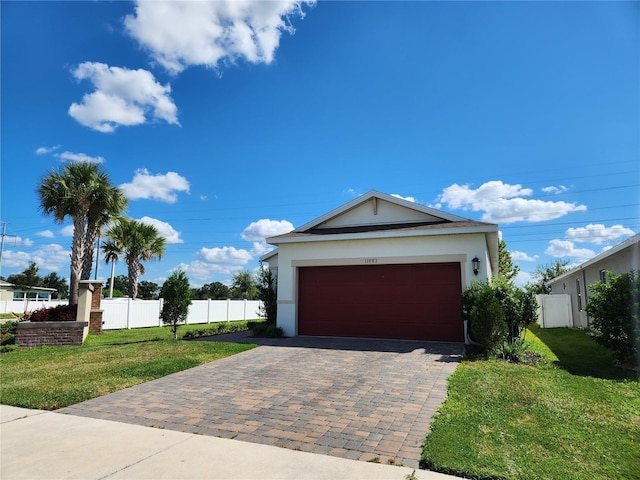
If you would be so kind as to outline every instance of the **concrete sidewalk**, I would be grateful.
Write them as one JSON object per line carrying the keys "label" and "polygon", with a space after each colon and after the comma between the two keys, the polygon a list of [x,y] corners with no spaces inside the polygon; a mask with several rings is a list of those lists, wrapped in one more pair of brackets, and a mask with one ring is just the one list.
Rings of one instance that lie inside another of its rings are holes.
{"label": "concrete sidewalk", "polygon": [[166,430],[38,410],[31,410],[1,405],[0,448],[0,476],[2,480],[25,479],[222,479],[226,480],[273,479],[331,479],[390,479],[452,480],[457,477],[421,470],[346,459],[227,439]]}

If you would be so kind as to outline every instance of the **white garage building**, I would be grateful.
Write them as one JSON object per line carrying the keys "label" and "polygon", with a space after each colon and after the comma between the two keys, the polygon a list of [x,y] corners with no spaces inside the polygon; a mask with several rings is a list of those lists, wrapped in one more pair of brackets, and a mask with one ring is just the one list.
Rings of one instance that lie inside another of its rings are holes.
{"label": "white garage building", "polygon": [[266,242],[279,247],[261,258],[277,276],[277,293],[278,303],[277,324],[289,336],[301,335],[402,339],[465,342],[465,331],[461,313],[461,292],[474,280],[482,281],[498,274],[498,225],[467,219],[372,190],[338,208],[286,234],[268,238]]}

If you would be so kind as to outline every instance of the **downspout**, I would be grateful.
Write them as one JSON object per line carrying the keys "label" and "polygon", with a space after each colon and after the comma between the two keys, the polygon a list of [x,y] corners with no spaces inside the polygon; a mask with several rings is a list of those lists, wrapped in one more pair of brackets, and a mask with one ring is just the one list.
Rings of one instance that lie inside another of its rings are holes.
{"label": "downspout", "polygon": [[583,267],[579,267],[581,268],[584,290],[584,296],[583,309],[585,312],[587,323],[587,329],[590,329],[590,319],[588,314],[585,308],[588,301],[588,288],[586,282],[586,275],[585,271]]}

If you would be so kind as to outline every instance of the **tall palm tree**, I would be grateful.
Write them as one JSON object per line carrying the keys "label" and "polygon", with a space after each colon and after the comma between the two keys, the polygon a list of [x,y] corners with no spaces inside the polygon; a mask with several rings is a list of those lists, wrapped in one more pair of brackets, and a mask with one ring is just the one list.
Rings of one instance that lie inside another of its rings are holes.
{"label": "tall palm tree", "polygon": [[104,243],[102,248],[104,256],[104,261],[107,263],[111,263],[110,285],[109,298],[113,297],[114,282],[115,264],[119,260],[120,252],[118,245],[113,241],[111,240]]}
{"label": "tall palm tree", "polygon": [[98,164],[86,162],[72,162],[65,165],[60,171],[52,170],[50,174],[43,178],[37,190],[40,200],[40,208],[44,215],[53,215],[56,222],[61,223],[69,216],[73,222],[73,234],[70,271],[70,294],[69,303],[74,306],[78,301],[79,280],[89,279],[93,257],[93,244],[96,238],[98,229],[110,218],[121,214],[127,202],[121,190],[111,185],[107,174],[101,170]]}
{"label": "tall palm tree", "polygon": [[161,259],[166,247],[166,240],[160,236],[158,231],[155,227],[133,219],[121,218],[106,232],[109,240],[104,243],[103,248],[104,258],[113,260],[121,257],[126,260],[128,271],[128,289],[127,293],[129,298],[137,298],[137,293],[139,275],[146,273],[142,262],[150,261],[156,258]]}

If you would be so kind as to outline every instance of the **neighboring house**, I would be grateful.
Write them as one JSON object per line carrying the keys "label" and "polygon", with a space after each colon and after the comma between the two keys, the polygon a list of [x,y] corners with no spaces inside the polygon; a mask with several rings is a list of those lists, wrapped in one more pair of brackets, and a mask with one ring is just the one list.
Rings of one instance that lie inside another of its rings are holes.
{"label": "neighboring house", "polygon": [[589,285],[601,281],[607,281],[606,272],[610,271],[616,274],[626,273],[632,270],[640,270],[640,233],[603,252],[573,269],[553,279],[549,284],[552,294],[568,294],[571,298],[571,305],[573,317],[573,327],[590,328],[590,319],[584,309],[589,298]]}
{"label": "neighboring house", "polygon": [[14,300],[21,301],[26,299],[31,300],[46,301],[51,300],[51,295],[57,290],[52,288],[37,287],[19,288],[12,284],[3,280],[0,280],[0,301],[9,301]]}
{"label": "neighboring house", "polygon": [[461,292],[474,280],[483,281],[498,275],[498,226],[464,218],[375,191],[371,191],[287,234],[267,238],[266,242],[279,248],[261,257],[277,278],[278,309],[277,322],[287,336],[300,335],[408,339],[461,342],[467,338],[461,312]]}

